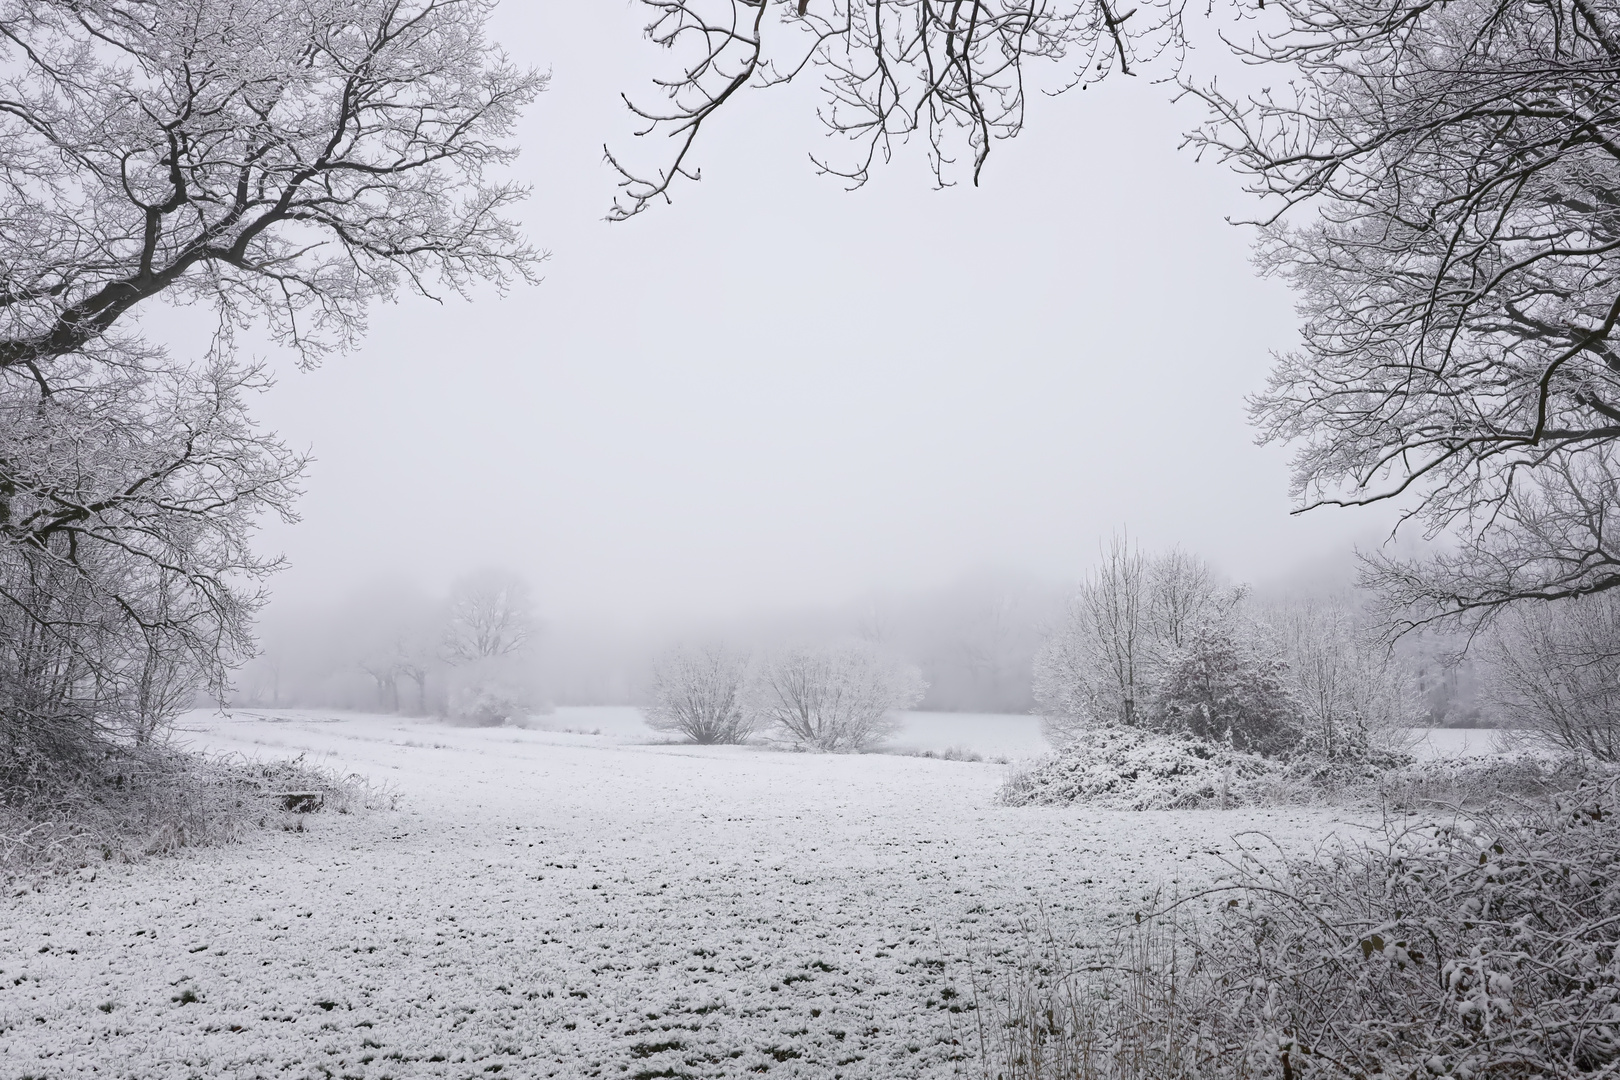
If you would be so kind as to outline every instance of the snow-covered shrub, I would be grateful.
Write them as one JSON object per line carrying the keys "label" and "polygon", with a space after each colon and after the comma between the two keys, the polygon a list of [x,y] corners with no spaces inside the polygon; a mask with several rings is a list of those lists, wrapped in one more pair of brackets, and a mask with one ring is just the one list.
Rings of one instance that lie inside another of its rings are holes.
{"label": "snow-covered shrub", "polygon": [[677,648],[659,658],[654,667],[653,690],[654,704],[645,710],[646,723],[656,730],[677,732],[700,744],[744,743],[753,732],[752,718],[744,708],[742,698],[747,668],[746,659],[717,646],[700,649]]}
{"label": "snow-covered shrub", "polygon": [[298,758],[255,761],[232,755],[187,754],[159,744],[118,749],[83,764],[71,778],[53,770],[45,782],[7,790],[0,802],[0,882],[19,875],[83,867],[107,861],[132,862],[184,848],[232,842],[254,828],[297,828],[298,815],[289,815],[276,795],[290,791],[319,793],[318,805],[325,811],[342,813],[393,806],[394,794],[353,774],[343,775]]}
{"label": "snow-covered shrub", "polygon": [[450,669],[448,695],[449,717],[454,722],[471,726],[500,726],[504,724],[520,725],[535,713],[543,711],[529,670],[520,658],[507,656],[488,658]]}
{"label": "snow-covered shrub", "polygon": [[[1620,1061],[1620,793],[1612,781],[1541,799],[1511,813],[1460,814],[1419,826],[1392,822],[1370,843],[1342,842],[1301,859],[1257,847],[1243,850],[1218,886],[1138,919],[1106,953],[1041,959],[1047,971],[1037,1050],[1064,1049],[1077,1068],[1001,1070],[1008,1077],[1182,1077],[1295,1080],[1319,1078],[1538,1077],[1573,1080],[1614,1075]],[[1031,1010],[1015,995],[980,997],[986,1032],[1025,1023]],[[996,1070],[1004,1051],[987,1044],[984,1064]],[[1161,1054],[1142,1069],[1144,1047]]]}
{"label": "snow-covered shrub", "polygon": [[886,658],[868,645],[858,643],[818,650],[796,649],[771,657],[762,664],[750,692],[750,712],[794,746],[826,752],[858,752],[869,748],[891,735],[900,723],[894,712],[916,705],[927,687],[917,669]]}
{"label": "snow-covered shrub", "polygon": [[1203,739],[1228,743],[1237,750],[1271,756],[1286,753],[1299,743],[1298,705],[1285,682],[1286,664],[1275,652],[1267,648],[1262,635],[1233,618],[1204,624],[1192,632],[1186,645],[1171,657],[1156,697],[1152,725],[1161,731],[1189,733]]}
{"label": "snow-covered shrub", "polygon": [[1381,804],[1398,808],[1439,805],[1473,808],[1487,808],[1574,790],[1585,784],[1598,783],[1618,772],[1615,765],[1581,760],[1567,755],[1557,756],[1522,752],[1408,762],[1379,776],[1366,788],[1375,792]]}
{"label": "snow-covered shrub", "polygon": [[1543,799],[1528,811],[1466,815],[1415,828],[1391,824],[1376,842],[1335,846],[1311,859],[1283,860],[1250,851],[1235,864],[1214,924],[1201,934],[1197,958],[1220,1002],[1206,1018],[1233,1065],[1241,1058],[1252,1076],[1340,1076],[1591,1076],[1620,1062],[1620,821],[1613,782]]}
{"label": "snow-covered shrub", "polygon": [[1082,733],[1060,751],[1007,778],[1000,797],[1008,805],[1085,803],[1107,808],[1141,810],[1172,809],[1203,805],[1245,805],[1271,797],[1270,780],[1282,774],[1282,765],[1187,733],[1161,734],[1138,729],[1112,728]]}

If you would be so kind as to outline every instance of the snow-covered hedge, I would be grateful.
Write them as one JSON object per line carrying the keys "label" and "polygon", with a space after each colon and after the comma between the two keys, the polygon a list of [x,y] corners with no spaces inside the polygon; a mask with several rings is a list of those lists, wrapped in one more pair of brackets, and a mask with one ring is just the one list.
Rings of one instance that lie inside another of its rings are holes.
{"label": "snow-covered hedge", "polygon": [[1207,805],[1242,805],[1261,800],[1270,780],[1283,772],[1282,764],[1183,733],[1164,735],[1140,729],[1108,728],[1084,732],[1058,752],[1009,777],[1002,791],[1002,801],[1010,805],[1085,803],[1113,809],[1152,810]]}
{"label": "snow-covered hedge", "polygon": [[1106,728],[1079,735],[1056,752],[1010,775],[1001,790],[1001,801],[1011,806],[1085,804],[1107,809],[1153,810],[1283,803],[1343,802],[1399,809],[1439,805],[1481,809],[1568,791],[1620,775],[1620,766],[1529,752],[1419,761],[1399,752],[1368,752],[1360,760],[1330,760],[1309,753],[1282,760],[1246,753],[1187,733],[1163,734],[1136,728]]}

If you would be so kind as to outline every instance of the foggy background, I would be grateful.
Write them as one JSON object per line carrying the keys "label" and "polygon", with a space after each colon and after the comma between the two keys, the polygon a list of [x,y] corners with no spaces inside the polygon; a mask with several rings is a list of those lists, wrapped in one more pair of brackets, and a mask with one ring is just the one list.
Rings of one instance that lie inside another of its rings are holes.
{"label": "foggy background", "polygon": [[[1255,210],[1232,173],[1176,150],[1199,111],[1170,103],[1171,87],[1126,77],[1057,99],[1031,95],[1031,138],[996,144],[980,186],[935,190],[917,146],[856,193],[814,172],[804,148],[824,146],[812,92],[792,87],[746,97],[719,118],[697,150],[703,181],[677,187],[675,204],[620,225],[604,221],[615,184],[602,149],[638,154],[620,91],[642,97],[671,60],[641,39],[642,12],[631,5],[546,2],[501,6],[495,34],[516,60],[552,71],[552,84],[521,125],[518,173],[534,190],[522,213],[531,239],[551,252],[543,285],[441,304],[415,298],[378,310],[363,348],[307,373],[272,355],[280,381],[255,407],[264,424],[313,454],[297,525],[268,522],[259,545],[288,557],[260,625],[263,655],[240,674],[238,702],[379,707],[377,686],[361,667],[366,642],[434,618],[459,577],[497,567],[528,582],[536,633],[530,650],[545,699],[560,704],[636,702],[650,658],[673,641],[724,639],[745,648],[861,635],[919,664],[931,685],[924,709],[1027,711],[1033,650],[1107,536],[1124,527],[1148,549],[1179,545],[1262,590],[1334,591],[1352,578],[1352,547],[1378,544],[1392,519],[1380,510],[1289,514],[1285,450],[1254,446],[1242,399],[1261,386],[1273,351],[1290,347],[1294,321],[1285,285],[1257,278],[1248,261],[1250,233],[1225,221]],[[204,330],[171,311],[171,335]],[[1231,61],[1208,49],[1191,63]]]}

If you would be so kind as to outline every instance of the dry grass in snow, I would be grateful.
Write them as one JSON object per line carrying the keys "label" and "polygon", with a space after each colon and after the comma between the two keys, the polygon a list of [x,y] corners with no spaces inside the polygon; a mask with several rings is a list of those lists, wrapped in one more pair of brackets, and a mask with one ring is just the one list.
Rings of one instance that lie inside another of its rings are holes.
{"label": "dry grass in snow", "polygon": [[746,1075],[901,1078],[975,1073],[972,991],[1033,945],[1027,927],[1039,921],[1064,933],[1095,935],[1139,908],[1154,888],[1203,881],[1236,831],[1261,828],[1289,846],[1306,847],[1335,826],[1326,809],[1142,813],[995,806],[1004,766],[901,756],[829,756],[635,743],[634,735],[455,729],[382,717],[244,714],[187,718],[199,747],[271,757],[306,753],[398,787],[401,808],[354,816],[311,815],[306,833],[252,833],[244,843],[136,865],[91,869],[7,896],[0,926],[0,1074],[9,1077],[710,1077]]}

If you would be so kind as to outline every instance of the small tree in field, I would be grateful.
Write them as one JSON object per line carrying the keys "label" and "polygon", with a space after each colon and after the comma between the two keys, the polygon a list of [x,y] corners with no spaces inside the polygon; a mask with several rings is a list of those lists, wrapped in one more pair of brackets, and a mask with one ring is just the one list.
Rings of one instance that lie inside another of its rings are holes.
{"label": "small tree in field", "polygon": [[1270,756],[1291,750],[1299,742],[1298,707],[1286,682],[1286,664],[1249,629],[1234,625],[1235,619],[1208,624],[1190,634],[1188,645],[1171,660],[1157,698],[1153,726],[1166,731],[1185,731],[1211,741],[1229,742],[1233,749]]}
{"label": "small tree in field", "polygon": [[700,744],[742,743],[753,734],[753,723],[742,702],[747,660],[718,646],[695,650],[678,648],[662,656],[655,665],[653,686],[654,704],[645,711],[647,723],[656,730],[677,732]]}
{"label": "small tree in field", "polygon": [[880,742],[896,729],[899,721],[891,714],[920,702],[926,686],[917,669],[889,661],[868,646],[849,645],[823,650],[792,650],[765,661],[753,691],[753,707],[758,716],[796,746],[827,752],[860,752]]}

